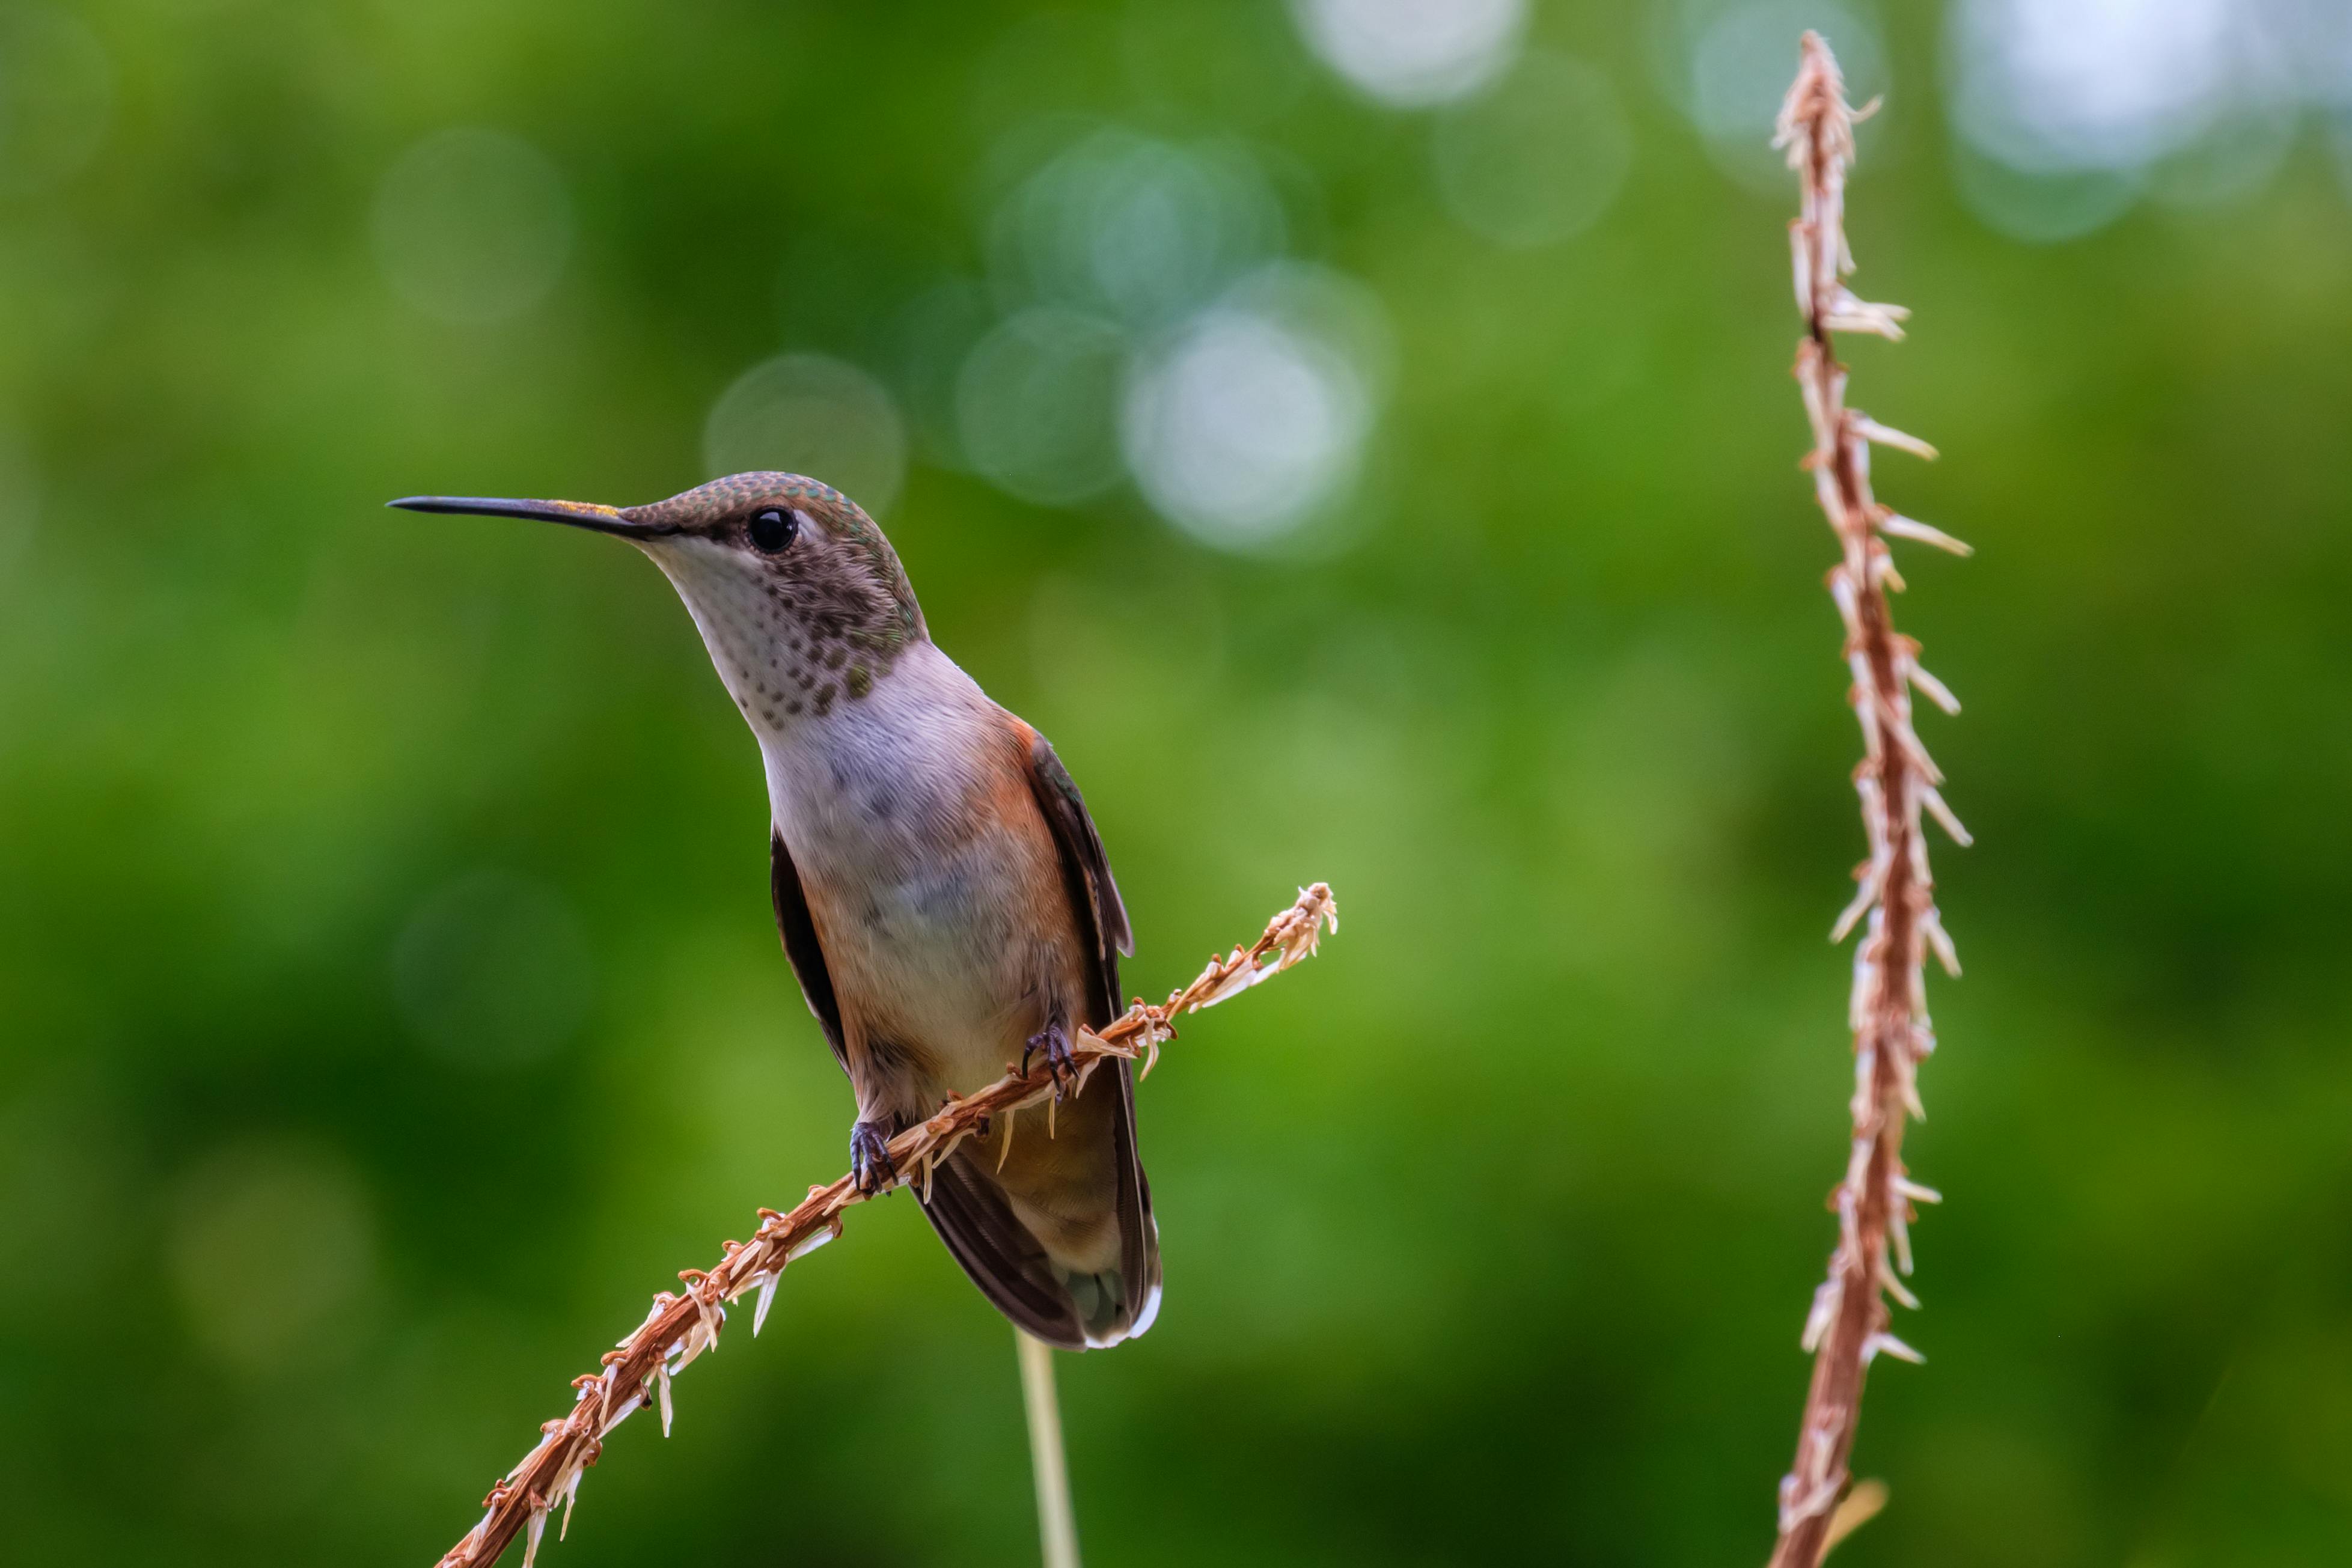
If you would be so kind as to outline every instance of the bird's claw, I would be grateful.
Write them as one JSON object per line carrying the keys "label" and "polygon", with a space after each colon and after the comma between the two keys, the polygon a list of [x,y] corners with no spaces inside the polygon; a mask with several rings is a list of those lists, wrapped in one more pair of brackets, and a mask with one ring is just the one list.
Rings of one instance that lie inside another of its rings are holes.
{"label": "bird's claw", "polygon": [[884,1121],[861,1119],[854,1124],[850,1137],[851,1176],[856,1190],[868,1198],[895,1184],[898,1174],[889,1152],[890,1126]]}
{"label": "bird's claw", "polygon": [[1055,1088],[1056,1101],[1062,1099],[1076,1082],[1077,1071],[1066,1026],[1057,1018],[1025,1041],[1021,1064],[1023,1072],[1026,1073],[1031,1055],[1040,1052],[1044,1054]]}

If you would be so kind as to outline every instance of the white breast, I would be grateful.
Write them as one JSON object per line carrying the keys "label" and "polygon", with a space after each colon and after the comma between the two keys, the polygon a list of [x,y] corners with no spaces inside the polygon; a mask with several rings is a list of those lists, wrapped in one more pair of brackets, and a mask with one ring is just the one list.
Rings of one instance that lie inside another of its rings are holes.
{"label": "white breast", "polygon": [[785,726],[759,726],[772,811],[819,919],[829,971],[847,1012],[888,1019],[940,1064],[954,1089],[975,1088],[1001,1072],[1008,1047],[1039,1026],[1034,935],[1018,927],[1025,844],[980,810],[992,789],[979,765],[1002,740],[1001,716],[969,676],[929,643],[917,643],[866,696]]}

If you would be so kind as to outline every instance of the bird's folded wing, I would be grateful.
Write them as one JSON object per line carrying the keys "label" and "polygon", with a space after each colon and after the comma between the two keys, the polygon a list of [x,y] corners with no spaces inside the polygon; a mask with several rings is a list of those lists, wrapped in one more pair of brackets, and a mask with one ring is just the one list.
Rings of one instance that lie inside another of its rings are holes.
{"label": "bird's folded wing", "polygon": [[953,1256],[990,1301],[1012,1322],[1041,1341],[1074,1351],[1087,1348],[1087,1337],[1067,1287],[1035,1238],[1013,1214],[1003,1191],[965,1149],[939,1165],[928,1187],[918,1187],[928,1218]]}
{"label": "bird's folded wing", "polygon": [[793,968],[809,1009],[820,1022],[835,1057],[846,1073],[848,1067],[840,1008],[799,877],[782,832],[772,829],[772,896],[783,948]]}
{"label": "bird's folded wing", "polygon": [[1119,1012],[1118,958],[1133,951],[1132,931],[1098,834],[1075,781],[1044,737],[1023,724],[1027,735],[1028,783],[1056,842],[1075,913],[1092,967],[1097,967],[1089,1026],[1100,1030]]}

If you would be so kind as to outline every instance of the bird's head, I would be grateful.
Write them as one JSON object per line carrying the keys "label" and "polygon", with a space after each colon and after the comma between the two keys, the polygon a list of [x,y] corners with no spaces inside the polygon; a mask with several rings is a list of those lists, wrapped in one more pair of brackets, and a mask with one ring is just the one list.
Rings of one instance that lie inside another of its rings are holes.
{"label": "bird's head", "polygon": [[393,501],[390,506],[421,512],[522,517],[612,534],[636,545],[662,569],[688,607],[722,678],[747,716],[773,729],[865,695],[908,646],[928,638],[920,609],[896,553],[877,524],[850,498],[815,480],[786,473],[755,471],[718,479],[658,503],[623,508],[572,501],[420,497]]}

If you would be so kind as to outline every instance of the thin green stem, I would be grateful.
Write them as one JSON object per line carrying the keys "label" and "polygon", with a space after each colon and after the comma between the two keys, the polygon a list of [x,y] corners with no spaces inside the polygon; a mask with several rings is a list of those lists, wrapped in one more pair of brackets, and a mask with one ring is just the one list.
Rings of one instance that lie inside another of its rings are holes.
{"label": "thin green stem", "polygon": [[1045,1568],[1079,1568],[1080,1562],[1050,1346],[1016,1328],[1015,1334],[1033,1461]]}

